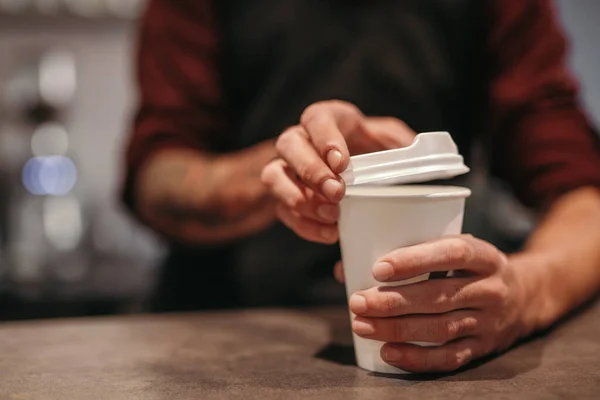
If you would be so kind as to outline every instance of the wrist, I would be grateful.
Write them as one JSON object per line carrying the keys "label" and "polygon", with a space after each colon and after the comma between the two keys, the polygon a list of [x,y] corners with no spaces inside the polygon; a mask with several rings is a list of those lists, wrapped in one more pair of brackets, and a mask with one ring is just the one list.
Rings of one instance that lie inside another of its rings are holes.
{"label": "wrist", "polygon": [[212,185],[209,203],[219,208],[225,216],[234,216],[245,213],[250,209],[254,208],[270,195],[268,189],[261,179],[262,169],[277,156],[274,141],[266,141],[258,144],[250,148],[235,152],[215,157],[211,166],[212,176]]}
{"label": "wrist", "polygon": [[260,177],[262,170],[267,164],[278,156],[275,146],[275,140],[268,140],[259,143],[251,147],[234,152],[223,154],[215,158],[216,163],[218,168],[224,173],[248,175]]}
{"label": "wrist", "polygon": [[556,303],[557,296],[554,296],[549,289],[553,286],[550,283],[552,267],[551,266],[552,260],[543,254],[524,252],[520,252],[510,256],[509,261],[512,265],[518,284],[521,302],[520,319],[523,330],[521,337],[527,336],[536,331],[545,329],[560,317],[561,313]]}

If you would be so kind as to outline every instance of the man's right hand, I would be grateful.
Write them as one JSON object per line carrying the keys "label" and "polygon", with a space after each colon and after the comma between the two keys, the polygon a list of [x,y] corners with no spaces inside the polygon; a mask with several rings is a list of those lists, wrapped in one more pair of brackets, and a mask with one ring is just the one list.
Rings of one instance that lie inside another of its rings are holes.
{"label": "man's right hand", "polygon": [[278,199],[277,214],[280,220],[304,239],[316,242],[331,244],[338,240],[337,223],[339,212],[338,204],[345,194],[345,184],[338,175],[347,168],[350,156],[371,152],[408,146],[414,141],[415,133],[403,122],[393,117],[365,117],[355,105],[340,101],[324,101],[309,106],[302,114],[299,125],[293,126],[281,134],[276,143],[276,148],[280,158],[273,161],[263,169],[262,179],[269,187],[273,195]]}

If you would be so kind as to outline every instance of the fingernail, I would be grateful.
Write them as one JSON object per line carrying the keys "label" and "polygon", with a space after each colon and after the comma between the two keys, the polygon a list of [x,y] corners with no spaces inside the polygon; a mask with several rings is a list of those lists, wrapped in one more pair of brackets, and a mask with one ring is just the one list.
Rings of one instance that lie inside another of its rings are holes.
{"label": "fingernail", "polygon": [[327,156],[327,160],[330,167],[334,172],[338,172],[338,167],[339,169],[342,159],[342,153],[337,150],[333,149],[328,152]]}
{"label": "fingernail", "polygon": [[386,262],[382,262],[377,264],[373,267],[373,275],[375,279],[382,282],[387,280],[393,277],[394,273],[394,269],[393,269],[392,265]]}
{"label": "fingernail", "polygon": [[322,228],[320,231],[320,234],[323,239],[330,241],[334,239],[336,235],[336,231],[335,228],[331,228],[327,227],[326,228]]}
{"label": "fingernail", "polygon": [[382,356],[384,360],[391,362],[397,362],[401,360],[402,358],[402,353],[398,350],[396,348],[390,347],[385,347],[383,351],[383,355]]}
{"label": "fingernail", "polygon": [[317,212],[318,216],[325,220],[329,221],[334,222],[338,219],[338,207],[334,205],[327,204],[323,204],[317,207]]}
{"label": "fingernail", "polygon": [[336,202],[340,200],[343,188],[341,183],[334,179],[327,179],[322,186],[322,190],[326,197],[332,201]]}
{"label": "fingernail", "polygon": [[375,330],[373,324],[366,320],[363,320],[355,319],[352,324],[352,328],[355,333],[359,335],[371,335],[375,333]]}
{"label": "fingernail", "polygon": [[366,312],[367,308],[367,304],[366,299],[363,295],[353,294],[350,299],[349,304],[350,309],[353,313],[358,314]]}

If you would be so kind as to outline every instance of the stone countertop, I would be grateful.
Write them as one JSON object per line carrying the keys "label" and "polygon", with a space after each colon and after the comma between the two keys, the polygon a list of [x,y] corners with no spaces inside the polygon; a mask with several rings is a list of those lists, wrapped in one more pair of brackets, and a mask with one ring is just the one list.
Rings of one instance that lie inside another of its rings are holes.
{"label": "stone countertop", "polygon": [[600,301],[543,335],[533,339],[503,355],[483,361],[463,371],[450,375],[385,377],[361,370],[354,365],[347,312],[341,309],[303,310],[250,310],[189,314],[152,315],[17,322],[0,324],[0,399],[109,399],[113,400],[158,399],[325,399],[329,400],[372,399],[563,399],[598,399],[600,391]]}

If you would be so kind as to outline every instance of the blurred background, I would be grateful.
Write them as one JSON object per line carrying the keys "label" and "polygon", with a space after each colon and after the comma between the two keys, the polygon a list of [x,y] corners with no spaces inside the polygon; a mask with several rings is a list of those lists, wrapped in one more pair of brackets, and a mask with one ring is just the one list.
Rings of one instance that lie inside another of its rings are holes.
{"label": "blurred background", "polygon": [[[156,270],[165,251],[164,245],[148,231],[132,220],[120,206],[117,196],[124,139],[128,129],[135,97],[133,64],[136,23],[145,5],[145,0],[0,0],[0,320],[141,312],[154,284]],[[600,0],[558,0],[557,4],[572,45],[571,63],[582,82],[584,100],[596,125],[600,124],[600,57],[595,39],[600,36],[600,27],[596,22],[600,14]],[[474,173],[475,184],[492,188],[472,201],[485,203],[492,192],[497,206],[486,208],[483,228],[507,247],[518,244],[531,227],[531,218],[499,187]]]}
{"label": "blurred background", "polygon": [[4,319],[129,312],[142,308],[144,299],[151,288],[154,270],[163,250],[161,244],[147,231],[132,221],[121,208],[116,195],[123,142],[129,123],[134,95],[132,63],[136,21],[144,6],[141,0],[0,0],[0,318]]}

